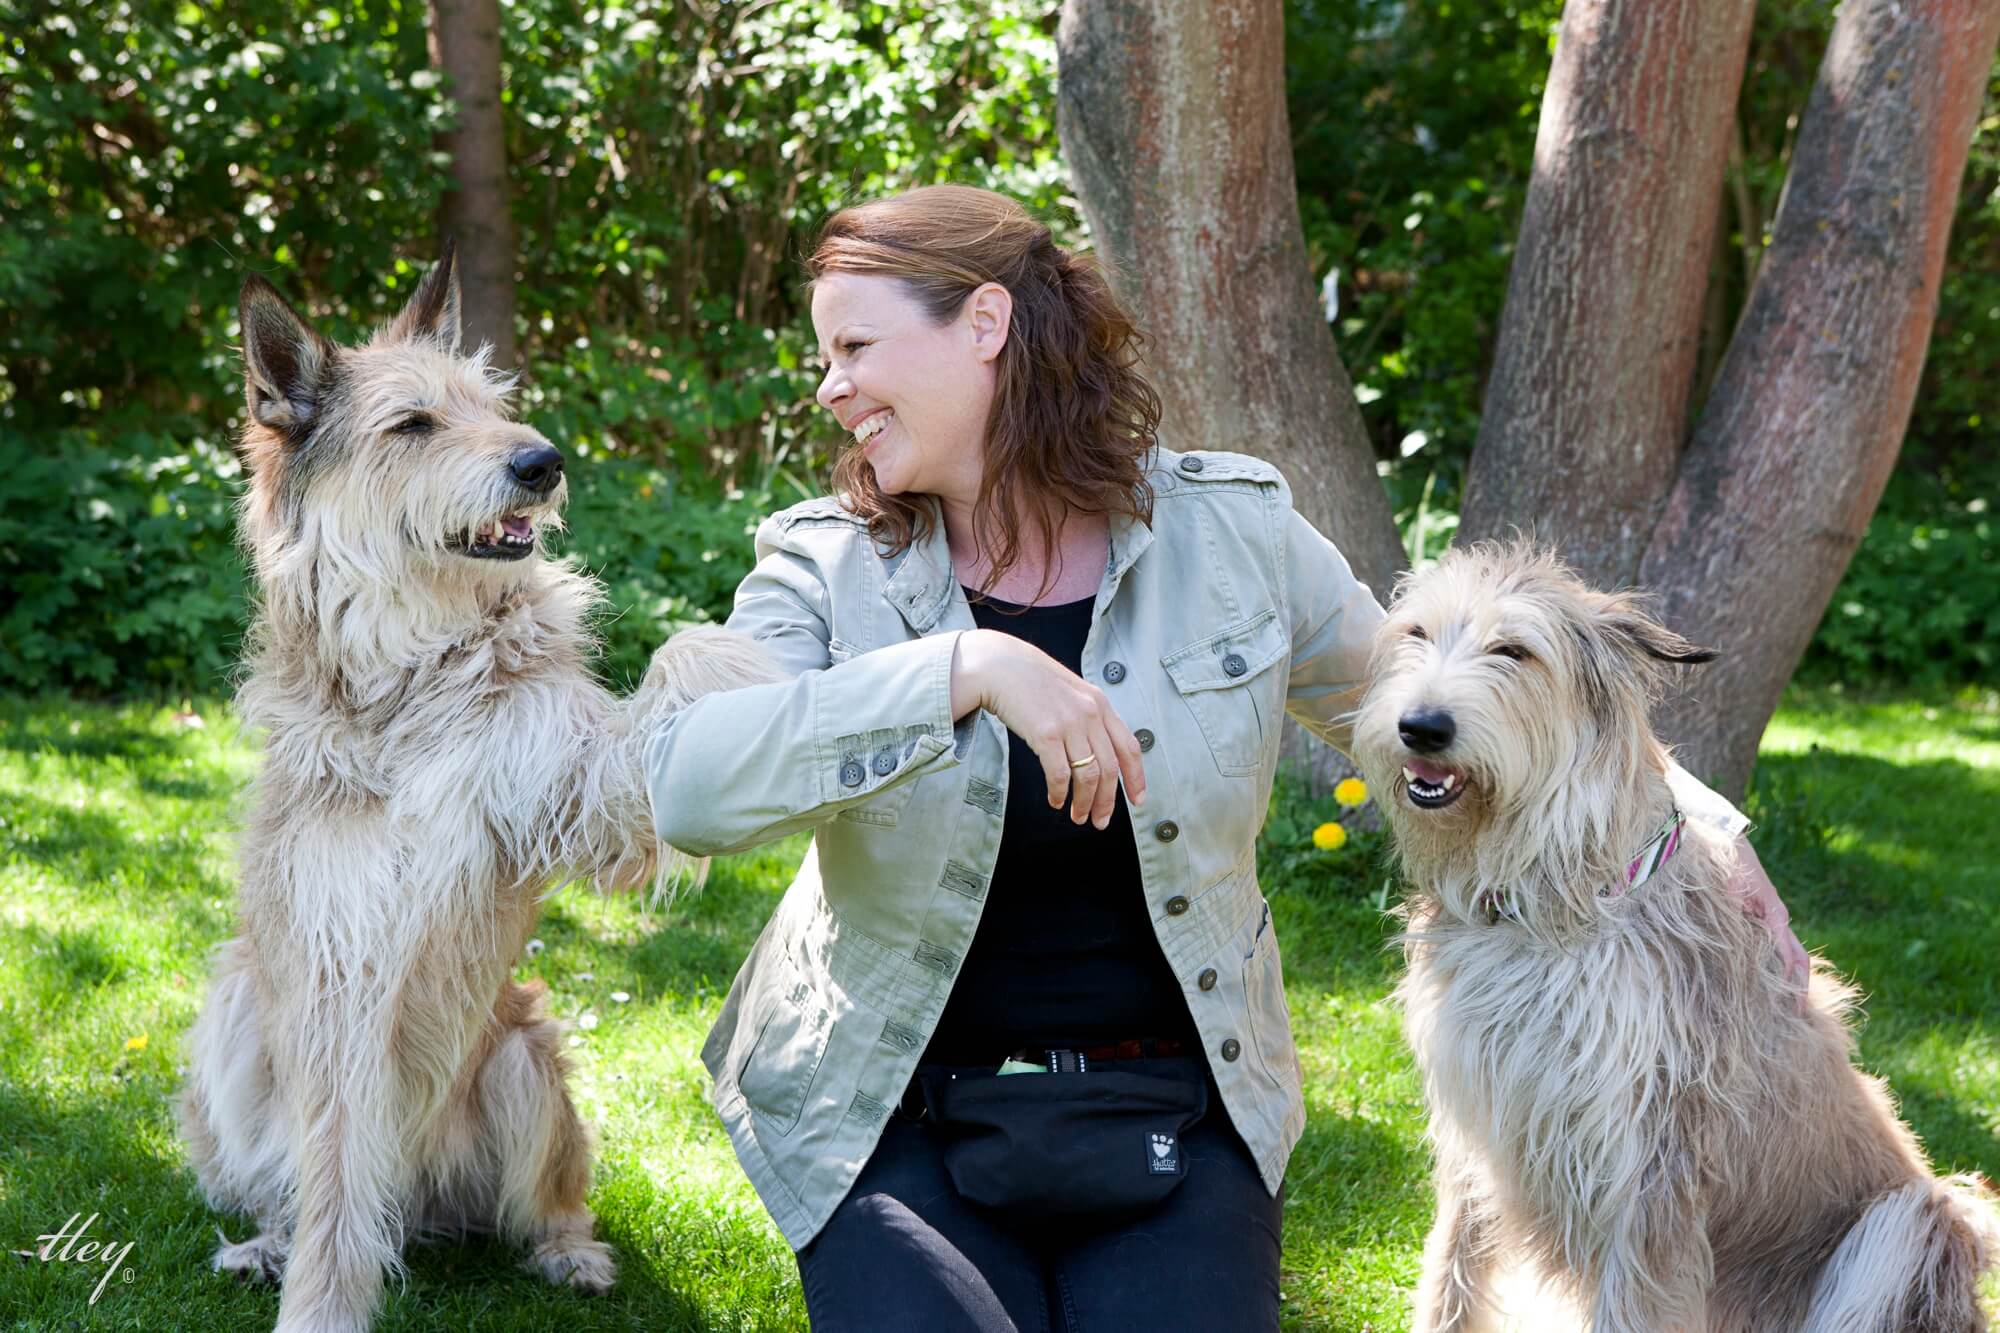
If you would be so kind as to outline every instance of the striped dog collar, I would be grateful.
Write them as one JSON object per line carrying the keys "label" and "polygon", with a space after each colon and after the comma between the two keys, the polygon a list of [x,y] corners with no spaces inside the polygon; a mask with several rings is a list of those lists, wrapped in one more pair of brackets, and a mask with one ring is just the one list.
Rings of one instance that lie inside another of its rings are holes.
{"label": "striped dog collar", "polygon": [[[1686,821],[1685,816],[1676,806],[1659,829],[1628,863],[1623,884],[1602,886],[1598,891],[1599,898],[1612,898],[1637,887],[1653,876],[1677,851]],[[1501,919],[1518,920],[1518,916],[1502,891],[1490,890],[1477,900],[1476,907],[1489,925]]]}

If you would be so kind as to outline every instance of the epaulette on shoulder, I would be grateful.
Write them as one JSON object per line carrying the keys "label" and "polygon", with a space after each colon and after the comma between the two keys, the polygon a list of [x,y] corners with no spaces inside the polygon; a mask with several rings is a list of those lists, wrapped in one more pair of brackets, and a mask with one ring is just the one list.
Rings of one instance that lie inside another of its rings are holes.
{"label": "epaulette on shoulder", "polygon": [[1262,459],[1239,453],[1206,450],[1181,453],[1168,469],[1177,480],[1185,482],[1251,482],[1276,486],[1284,484],[1282,474],[1276,466]]}
{"label": "epaulette on shoulder", "polygon": [[867,528],[866,520],[845,507],[842,496],[830,495],[802,501],[776,513],[772,517],[782,530],[788,531],[803,525],[824,525],[830,523],[840,523],[859,528]]}

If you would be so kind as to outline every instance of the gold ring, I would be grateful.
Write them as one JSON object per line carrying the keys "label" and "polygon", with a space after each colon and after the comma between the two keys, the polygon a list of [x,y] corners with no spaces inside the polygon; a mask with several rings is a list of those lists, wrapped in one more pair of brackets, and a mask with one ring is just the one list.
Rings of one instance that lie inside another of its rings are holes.
{"label": "gold ring", "polygon": [[1087,767],[1096,762],[1096,757],[1093,753],[1079,760],[1071,761],[1070,766],[1072,770],[1080,770]]}

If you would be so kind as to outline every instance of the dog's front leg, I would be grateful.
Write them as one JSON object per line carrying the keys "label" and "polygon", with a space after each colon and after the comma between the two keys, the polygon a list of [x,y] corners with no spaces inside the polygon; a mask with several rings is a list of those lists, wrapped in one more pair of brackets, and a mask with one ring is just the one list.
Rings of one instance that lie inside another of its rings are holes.
{"label": "dog's front leg", "polygon": [[1594,1262],[1590,1327],[1594,1333],[1700,1333],[1707,1328],[1707,1294],[1713,1282],[1713,1255],[1689,1185],[1648,1180],[1605,1241]]}
{"label": "dog's front leg", "polygon": [[1464,1182],[1439,1173],[1436,1219],[1426,1244],[1413,1321],[1413,1333],[1487,1333],[1500,1327],[1492,1303],[1492,1284],[1497,1262],[1490,1220],[1483,1209],[1483,1199]]}
{"label": "dog's front leg", "polygon": [[595,696],[586,703],[595,715],[596,740],[584,754],[565,804],[572,825],[567,843],[579,853],[568,868],[591,875],[604,888],[638,887],[652,876],[660,849],[655,837],[652,806],[644,769],[644,749],[658,723],[703,695],[782,678],[766,651],[747,637],[716,626],[700,626],[680,631],[656,652],[637,691],[622,704],[592,687]]}
{"label": "dog's front leg", "polygon": [[343,976],[326,988],[327,997],[297,1016],[294,1039],[283,1053],[292,1110],[300,1127],[292,1241],[281,1294],[277,1333],[360,1333],[368,1328],[386,1270],[400,1267],[405,1176],[401,1135],[394,1120],[392,1082],[387,1064],[388,1034],[357,1031],[361,1021],[338,1002],[342,988],[359,989],[363,979]]}

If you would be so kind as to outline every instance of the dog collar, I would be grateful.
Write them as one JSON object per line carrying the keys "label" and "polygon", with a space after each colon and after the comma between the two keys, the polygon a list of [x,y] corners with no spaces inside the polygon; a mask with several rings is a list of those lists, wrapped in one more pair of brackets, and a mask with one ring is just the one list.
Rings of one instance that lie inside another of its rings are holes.
{"label": "dog collar", "polygon": [[[1686,820],[1685,816],[1676,806],[1659,829],[1627,864],[1623,885],[1600,886],[1598,893],[1599,898],[1612,898],[1636,888],[1652,877],[1677,851]],[[1518,915],[1503,890],[1489,890],[1476,901],[1475,910],[1483,916],[1488,925],[1501,919],[1518,920]]]}

